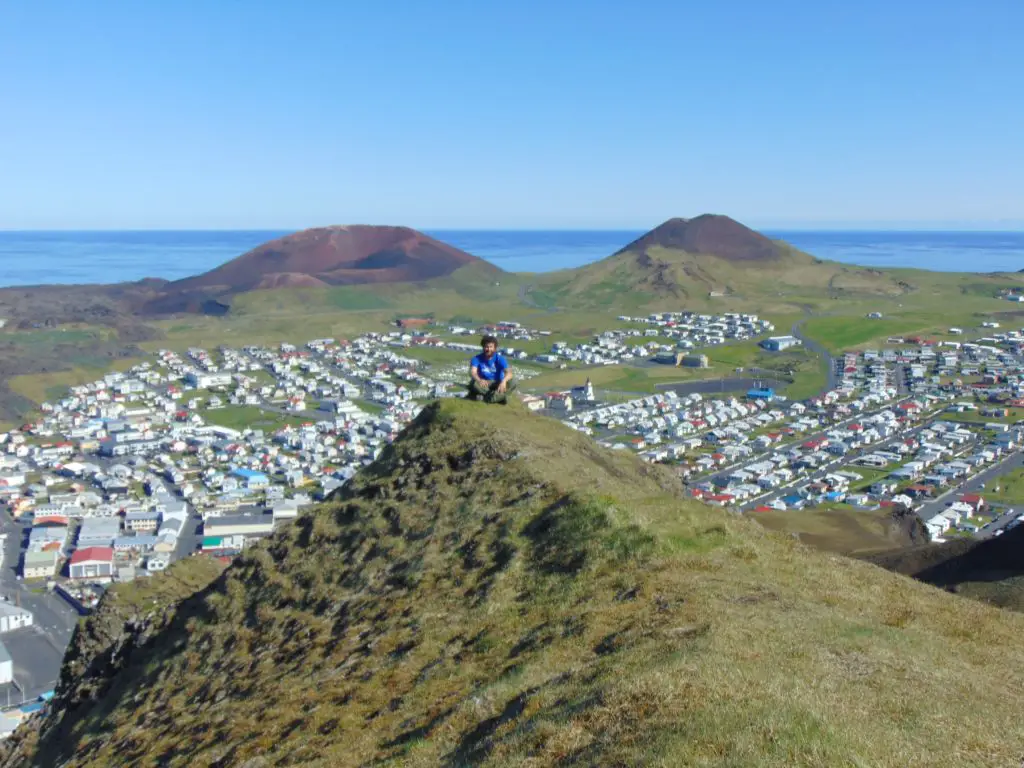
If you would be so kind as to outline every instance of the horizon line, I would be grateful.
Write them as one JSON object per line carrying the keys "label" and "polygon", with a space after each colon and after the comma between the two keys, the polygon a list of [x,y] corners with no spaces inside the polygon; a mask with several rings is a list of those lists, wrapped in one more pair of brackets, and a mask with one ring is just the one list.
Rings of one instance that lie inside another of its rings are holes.
{"label": "horizon line", "polygon": [[[755,230],[792,232],[824,232],[949,233],[967,232],[986,233],[1024,233],[1024,222],[1013,226],[969,225],[920,226],[904,225],[873,226],[853,224],[838,226],[814,225],[770,225],[749,227]],[[309,227],[198,227],[100,228],[52,228],[44,229],[0,228],[0,234],[101,233],[206,233],[251,232],[267,233],[294,232],[332,226],[405,226],[401,225],[370,225],[349,224],[345,225],[320,225]],[[585,232],[630,233],[650,231],[656,227],[497,227],[466,227],[444,226],[408,227],[421,232]]]}

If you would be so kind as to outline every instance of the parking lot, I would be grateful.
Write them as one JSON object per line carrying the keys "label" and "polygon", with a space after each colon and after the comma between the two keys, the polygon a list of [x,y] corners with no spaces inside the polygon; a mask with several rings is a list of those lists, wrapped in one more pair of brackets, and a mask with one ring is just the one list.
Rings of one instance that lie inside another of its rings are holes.
{"label": "parking lot", "polygon": [[0,638],[12,657],[16,685],[0,686],[0,706],[6,706],[8,695],[20,704],[23,691],[27,699],[34,698],[44,691],[52,689],[56,682],[64,654],[79,618],[77,612],[64,600],[47,590],[42,582],[24,582],[17,577],[21,545],[24,535],[24,526],[5,511],[0,513],[0,532],[6,534],[3,565],[0,569],[0,595],[33,613],[33,626],[1,634]]}
{"label": "parking lot", "polygon": [[45,637],[45,633],[37,627],[28,627],[2,634],[2,640],[12,658],[15,685],[0,686],[0,706],[6,706],[9,694],[11,702],[20,704],[24,693],[25,700],[30,700],[55,687],[63,658],[63,649],[59,652]]}

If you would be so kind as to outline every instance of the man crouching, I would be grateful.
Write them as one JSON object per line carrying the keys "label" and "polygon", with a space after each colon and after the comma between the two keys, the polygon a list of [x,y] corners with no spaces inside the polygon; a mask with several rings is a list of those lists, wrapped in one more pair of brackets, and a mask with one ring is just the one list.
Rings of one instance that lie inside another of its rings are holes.
{"label": "man crouching", "polygon": [[512,377],[512,373],[504,356],[498,353],[498,343],[495,337],[488,335],[481,339],[482,352],[471,359],[470,366],[469,400],[482,400],[489,403],[507,403],[507,393],[515,389],[516,383]]}

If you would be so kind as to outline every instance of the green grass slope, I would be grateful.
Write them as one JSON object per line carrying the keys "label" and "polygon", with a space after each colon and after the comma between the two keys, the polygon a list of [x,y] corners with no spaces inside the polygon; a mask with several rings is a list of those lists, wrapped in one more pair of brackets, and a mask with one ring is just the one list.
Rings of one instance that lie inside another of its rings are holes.
{"label": "green grass slope", "polygon": [[877,306],[892,311],[895,303],[928,304],[933,291],[952,300],[960,295],[954,279],[967,276],[947,276],[923,271],[909,276],[910,270],[881,270],[821,260],[778,242],[779,258],[762,262],[732,261],[714,254],[695,253],[656,245],[641,252],[626,250],[608,258],[580,268],[538,275],[529,294],[536,302],[563,307],[613,307],[620,310],[658,308],[682,302],[689,308],[719,308],[723,311],[753,311],[759,308],[806,306],[828,311],[845,310],[845,305],[856,304],[856,312]]}
{"label": "green grass slope", "polygon": [[[51,715],[37,732],[19,732],[7,747],[0,765],[79,766],[582,766],[1008,766],[1024,755],[1019,716],[1024,699],[1024,617],[968,601],[865,563],[820,553],[724,512],[681,499],[673,476],[628,456],[610,453],[554,421],[509,408],[450,401],[430,407],[350,488],[247,553],[207,587],[180,603],[152,633],[126,623],[115,666],[78,656],[62,677]],[[123,616],[101,609],[77,634],[75,642]],[[86,690],[75,675],[84,668],[92,671]]]}

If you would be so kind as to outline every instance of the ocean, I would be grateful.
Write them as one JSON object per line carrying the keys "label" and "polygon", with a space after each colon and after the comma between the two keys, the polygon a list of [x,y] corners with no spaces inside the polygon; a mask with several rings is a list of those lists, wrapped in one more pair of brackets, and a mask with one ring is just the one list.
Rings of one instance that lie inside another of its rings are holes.
{"label": "ocean", "polygon": [[[44,283],[99,283],[135,280],[145,277],[176,279],[206,271],[268,240],[288,233],[283,231],[152,231],[28,232],[0,231],[0,286],[34,285]],[[1024,270],[1024,232],[848,231],[765,231],[769,236],[782,239],[821,258],[872,267],[907,267],[946,271],[994,272]],[[429,234],[513,272],[541,272],[581,266],[610,255],[640,235],[642,231],[454,231],[430,230]]]}

